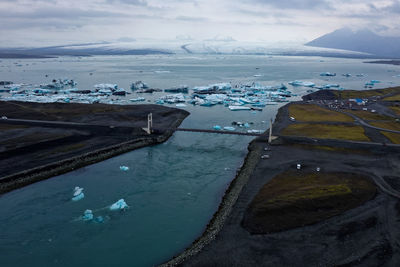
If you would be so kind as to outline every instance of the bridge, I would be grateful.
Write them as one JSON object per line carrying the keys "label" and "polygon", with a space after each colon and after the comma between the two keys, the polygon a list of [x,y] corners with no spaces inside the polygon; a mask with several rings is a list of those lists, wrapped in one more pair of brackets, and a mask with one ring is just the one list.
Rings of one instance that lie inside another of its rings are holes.
{"label": "bridge", "polygon": [[[124,130],[125,132],[130,131],[137,133],[139,129],[138,127],[130,126],[118,126],[106,125],[83,123],[60,121],[34,120],[20,119],[16,119],[8,118],[6,119],[0,119],[0,123],[9,124],[14,124],[35,126],[42,127],[70,128],[79,129],[85,129],[110,132],[111,131],[119,131]],[[236,135],[243,136],[251,136],[255,137],[268,136],[268,134],[264,133],[238,132],[234,131],[220,130],[198,129],[194,128],[157,128],[153,127],[153,120],[151,112],[147,119],[147,127],[140,128],[144,131],[149,135],[155,132],[159,132],[167,130],[187,132],[211,133],[216,134]],[[269,138],[269,142],[273,139],[272,134],[272,120],[270,124]]]}

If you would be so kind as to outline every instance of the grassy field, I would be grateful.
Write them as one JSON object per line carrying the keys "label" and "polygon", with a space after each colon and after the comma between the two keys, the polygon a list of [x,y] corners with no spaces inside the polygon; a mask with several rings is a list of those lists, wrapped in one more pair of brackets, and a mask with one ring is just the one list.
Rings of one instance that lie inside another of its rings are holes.
{"label": "grassy field", "polygon": [[400,122],[397,122],[393,120],[389,122],[371,122],[370,124],[374,126],[386,129],[395,130],[400,131]]}
{"label": "grassy field", "polygon": [[364,134],[364,130],[362,126],[341,125],[315,124],[300,123],[298,124],[293,124],[284,129],[281,134],[285,135],[294,136],[302,136],[314,138],[329,139],[340,139],[358,141],[370,141],[370,139]]}
{"label": "grassy field", "polygon": [[376,190],[375,185],[366,178],[356,174],[344,173],[338,173],[309,172],[301,170],[291,170],[280,174],[264,185],[252,201],[248,208],[243,224],[251,233],[265,233],[279,231],[314,223],[339,214],[345,211],[358,206],[375,196]]}
{"label": "grassy field", "polygon": [[352,149],[339,147],[327,146],[318,145],[302,144],[293,144],[290,146],[297,148],[311,150],[316,150],[330,152],[334,152],[344,154],[362,154],[360,155],[372,154],[371,151],[359,149]]}
{"label": "grassy field", "polygon": [[380,132],[387,137],[393,144],[400,144],[400,134],[388,132],[382,131]]}
{"label": "grassy field", "polygon": [[380,96],[385,95],[390,93],[399,92],[400,94],[400,87],[393,87],[391,88],[381,89],[365,90],[361,91],[357,90],[334,91],[335,95],[340,99],[359,98],[366,98],[376,96]]}
{"label": "grassy field", "polygon": [[291,104],[289,107],[289,112],[290,116],[295,117],[297,121],[314,122],[326,121],[333,122],[352,122],[353,120],[351,117],[338,112],[329,110],[316,105],[310,104]]}
{"label": "grassy field", "polygon": [[387,97],[382,100],[387,101],[400,101],[400,93],[395,95],[394,95],[390,97]]}
{"label": "grassy field", "polygon": [[365,120],[393,120],[393,118],[388,116],[382,115],[377,113],[373,113],[369,111],[357,110],[346,110],[346,112],[353,114]]}
{"label": "grassy field", "polygon": [[393,106],[389,108],[394,111],[399,117],[400,115],[400,107],[396,106]]}

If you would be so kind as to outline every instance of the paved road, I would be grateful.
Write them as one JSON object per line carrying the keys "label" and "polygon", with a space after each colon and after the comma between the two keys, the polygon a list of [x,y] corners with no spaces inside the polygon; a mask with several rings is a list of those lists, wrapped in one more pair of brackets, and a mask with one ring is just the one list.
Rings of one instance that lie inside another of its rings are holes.
{"label": "paved road", "polygon": [[369,124],[360,118],[353,114],[345,112],[346,111],[338,111],[340,112],[349,116],[350,116],[362,125],[366,127],[372,128],[377,130],[389,132],[396,133],[400,134],[400,131],[394,130],[383,128],[377,127]]}

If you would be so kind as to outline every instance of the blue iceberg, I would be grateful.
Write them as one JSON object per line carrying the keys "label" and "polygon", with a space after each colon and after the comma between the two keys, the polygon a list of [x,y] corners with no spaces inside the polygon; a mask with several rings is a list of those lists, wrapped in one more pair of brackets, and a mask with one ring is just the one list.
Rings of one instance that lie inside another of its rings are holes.
{"label": "blue iceberg", "polygon": [[110,206],[110,210],[114,211],[115,210],[123,210],[127,208],[129,208],[129,207],[125,201],[123,200],[125,199],[121,199],[119,200]]}
{"label": "blue iceberg", "polygon": [[221,127],[222,126],[217,125],[213,126],[213,129],[216,130],[220,130],[223,128]]}
{"label": "blue iceberg", "polygon": [[85,221],[89,221],[93,220],[93,214],[92,210],[88,210],[90,209],[86,210],[85,211],[83,217],[82,215],[82,220]]}
{"label": "blue iceberg", "polygon": [[119,167],[121,171],[128,171],[129,169],[129,167],[125,166],[121,166]]}

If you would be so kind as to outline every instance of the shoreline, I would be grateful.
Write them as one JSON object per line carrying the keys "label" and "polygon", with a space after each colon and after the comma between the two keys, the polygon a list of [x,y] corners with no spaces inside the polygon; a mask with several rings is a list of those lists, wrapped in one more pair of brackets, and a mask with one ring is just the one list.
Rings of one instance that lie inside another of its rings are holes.
{"label": "shoreline", "polygon": [[[175,131],[171,130],[167,130],[162,134],[158,136],[153,136],[138,138],[132,140],[109,146],[92,151],[65,159],[47,164],[36,167],[6,176],[2,177],[0,180],[0,195],[23,187],[33,183],[47,179],[96,163],[143,147],[160,144],[166,141],[172,136]],[[173,123],[171,128],[177,128],[187,116],[181,116]]]}

